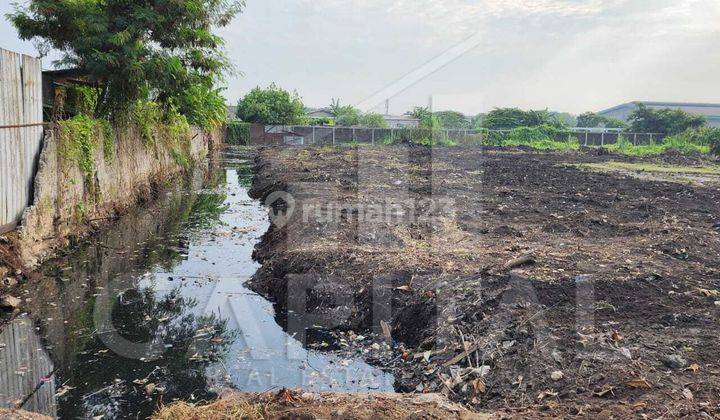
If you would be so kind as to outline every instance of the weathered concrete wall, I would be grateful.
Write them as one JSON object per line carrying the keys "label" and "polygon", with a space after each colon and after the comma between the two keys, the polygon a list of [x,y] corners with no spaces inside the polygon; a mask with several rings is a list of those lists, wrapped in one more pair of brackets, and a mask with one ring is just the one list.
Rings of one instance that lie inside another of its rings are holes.
{"label": "weathered concrete wall", "polygon": [[[47,130],[38,171],[35,181],[33,205],[24,212],[15,240],[18,253],[26,266],[33,267],[54,254],[56,249],[67,245],[69,238],[82,236],[102,222],[123,213],[140,201],[149,198],[155,188],[186,169],[180,164],[171,147],[159,142],[146,146],[137,128],[130,127],[116,134],[113,158],[106,161],[102,145],[94,151],[94,167],[91,174],[83,173],[77,164],[63,150],[58,129]],[[201,164],[212,150],[218,150],[224,139],[224,130],[208,133],[193,127],[187,150],[189,161]]]}

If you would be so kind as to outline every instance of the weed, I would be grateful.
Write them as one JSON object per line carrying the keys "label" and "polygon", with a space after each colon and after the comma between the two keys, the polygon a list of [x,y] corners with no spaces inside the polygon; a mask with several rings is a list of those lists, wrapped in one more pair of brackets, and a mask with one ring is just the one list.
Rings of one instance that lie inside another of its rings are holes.
{"label": "weed", "polygon": [[228,124],[227,129],[227,143],[233,145],[250,145],[250,128],[251,124],[247,123],[239,122],[233,122]]}
{"label": "weed", "polygon": [[606,146],[607,149],[613,152],[625,155],[634,156],[650,156],[663,154],[670,150],[674,150],[684,154],[688,154],[697,153],[706,154],[710,152],[710,146],[693,143],[683,134],[666,138],[662,143],[651,144],[647,145],[634,145],[630,140],[621,135],[617,143]]}
{"label": "weed", "polygon": [[107,163],[111,163],[114,159],[115,147],[115,143],[114,132],[111,124],[109,121],[102,119],[104,120],[96,120],[100,127],[102,133],[103,143],[103,152],[104,158]]}
{"label": "weed", "polygon": [[63,157],[76,163],[86,178],[91,177],[95,167],[94,154],[96,147],[95,139],[96,129],[99,126],[98,121],[85,115],[80,114],[70,119],[59,122],[60,132],[60,151]]}
{"label": "weed", "polygon": [[148,148],[156,143],[156,136],[155,129],[161,120],[162,112],[158,104],[151,102],[137,102],[133,108],[132,113],[133,119],[139,130],[144,143]]}
{"label": "weed", "polygon": [[66,115],[72,116],[81,115],[86,115],[91,117],[95,116],[95,111],[97,106],[99,95],[98,89],[89,86],[74,84],[70,84],[65,89],[64,111]]}

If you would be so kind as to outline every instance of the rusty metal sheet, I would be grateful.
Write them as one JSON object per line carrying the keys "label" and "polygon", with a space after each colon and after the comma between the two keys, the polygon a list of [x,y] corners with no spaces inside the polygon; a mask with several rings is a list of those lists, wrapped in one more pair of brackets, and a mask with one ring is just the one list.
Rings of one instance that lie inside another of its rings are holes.
{"label": "rusty metal sheet", "polygon": [[37,124],[42,122],[42,106],[41,61],[35,58],[0,49],[0,128],[0,181],[0,226],[10,226],[19,220],[25,208],[32,203],[32,187],[37,167],[37,162],[42,144],[43,126]]}

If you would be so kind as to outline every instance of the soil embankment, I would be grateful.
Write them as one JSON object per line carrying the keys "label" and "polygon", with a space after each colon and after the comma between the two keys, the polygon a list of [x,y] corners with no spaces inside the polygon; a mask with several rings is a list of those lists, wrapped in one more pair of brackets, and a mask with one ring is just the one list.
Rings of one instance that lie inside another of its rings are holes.
{"label": "soil embankment", "polygon": [[641,159],[586,152],[546,153],[468,148],[409,147],[266,149],[259,152],[253,195],[271,200],[276,210],[292,209],[290,216],[266,235],[256,254],[263,266],[251,285],[283,306],[316,314],[315,334],[308,334],[309,345],[365,354],[366,358],[395,371],[399,391],[442,394],[475,407],[515,415],[703,416],[718,412],[720,377],[717,318],[720,313],[720,190],[713,184],[689,184],[629,176],[620,172],[584,170],[581,165],[614,161],[641,163],[694,165],[708,163],[671,156]]}

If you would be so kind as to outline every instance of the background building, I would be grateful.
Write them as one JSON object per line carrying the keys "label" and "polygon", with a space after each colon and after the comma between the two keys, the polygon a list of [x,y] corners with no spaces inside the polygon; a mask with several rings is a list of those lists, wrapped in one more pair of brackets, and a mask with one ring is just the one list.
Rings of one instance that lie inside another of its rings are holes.
{"label": "background building", "polygon": [[720,104],[692,103],[664,102],[655,102],[635,101],[620,105],[598,112],[598,115],[615,118],[627,122],[630,115],[637,108],[638,104],[642,104],[651,109],[679,109],[688,113],[703,116],[707,119],[708,125],[715,127],[720,127]]}

